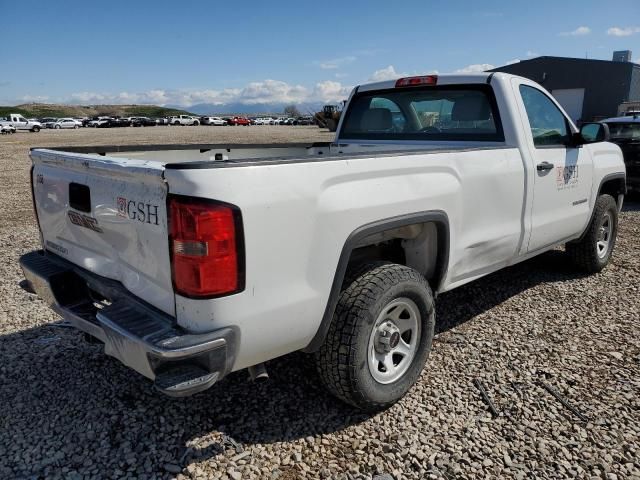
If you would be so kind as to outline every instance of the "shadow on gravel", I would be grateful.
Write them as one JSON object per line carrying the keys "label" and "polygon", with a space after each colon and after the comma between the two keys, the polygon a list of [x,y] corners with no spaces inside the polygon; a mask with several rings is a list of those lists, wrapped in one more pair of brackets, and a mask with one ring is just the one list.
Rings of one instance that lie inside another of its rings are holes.
{"label": "shadow on gravel", "polygon": [[436,335],[445,332],[458,326],[532,287],[542,283],[572,280],[586,276],[574,268],[563,251],[553,250],[532,259],[494,273],[449,292],[441,294],[436,301]]}
{"label": "shadow on gravel", "polygon": [[[103,354],[101,346],[85,343],[75,330],[52,325],[47,325],[0,337],[0,474],[7,466],[17,477],[27,473],[45,476],[63,466],[85,473],[98,464],[105,478],[121,476],[121,472],[159,471],[168,463],[180,468],[230,450],[234,456],[242,447],[235,448],[234,441],[243,444],[283,442],[334,432],[364,421],[370,417],[342,404],[324,391],[307,356],[296,353],[268,363],[271,381],[261,384],[249,383],[245,372],[236,372],[208,391],[186,399],[170,399],[155,392],[148,381]],[[440,296],[437,301],[438,333],[446,332],[518,294],[542,282],[564,281],[576,278],[562,252],[552,251],[533,260],[510,268]],[[29,466],[23,459],[28,457],[35,459]]]}

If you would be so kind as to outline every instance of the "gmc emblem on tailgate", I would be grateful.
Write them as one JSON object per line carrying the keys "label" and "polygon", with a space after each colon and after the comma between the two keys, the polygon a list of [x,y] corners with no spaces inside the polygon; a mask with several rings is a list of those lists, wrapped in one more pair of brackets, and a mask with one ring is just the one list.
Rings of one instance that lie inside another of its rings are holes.
{"label": "gmc emblem on tailgate", "polygon": [[117,203],[118,215],[144,223],[158,225],[158,206],[142,202],[138,202],[121,197],[117,197]]}
{"label": "gmc emblem on tailgate", "polygon": [[97,219],[93,217],[75,212],[76,211],[68,211],[68,216],[71,222],[75,225],[89,229],[102,234],[103,231],[101,227],[99,227]]}

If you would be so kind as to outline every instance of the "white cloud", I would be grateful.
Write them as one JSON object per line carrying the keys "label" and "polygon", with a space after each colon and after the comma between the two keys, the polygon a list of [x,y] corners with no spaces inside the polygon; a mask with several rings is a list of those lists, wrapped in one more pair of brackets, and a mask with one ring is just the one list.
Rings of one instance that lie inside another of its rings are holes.
{"label": "white cloud", "polygon": [[20,98],[21,102],[26,103],[42,103],[48,101],[50,97],[41,95],[26,95]]}
{"label": "white cloud", "polygon": [[470,74],[473,73],[482,73],[488,70],[495,68],[495,66],[491,64],[486,63],[484,64],[472,64],[460,69],[454,71],[454,73]]}
{"label": "white cloud", "polygon": [[[286,103],[299,103],[319,101],[325,102],[344,100],[352,88],[337,81],[329,80],[317,83],[312,89],[301,85],[293,85],[283,81],[268,79],[267,80],[252,82],[241,88],[230,88],[218,90],[209,89],[201,90],[170,90],[156,89],[140,92],[124,92],[111,93],[83,91],[71,94],[69,98],[60,100],[62,103],[80,104],[144,104],[188,106],[203,103],[218,105],[233,103],[239,103],[248,105]],[[46,97],[24,97],[23,101],[43,101]]]}
{"label": "white cloud", "polygon": [[[512,59],[505,62],[504,65],[509,65],[517,63],[521,62],[520,61],[520,59],[519,59],[515,58],[517,59]],[[491,68],[493,68],[492,66]]]}
{"label": "white cloud", "polygon": [[345,65],[353,63],[357,58],[357,57],[350,55],[351,56],[346,56],[332,59],[323,61],[313,62],[316,64],[322,69],[337,69]]}
{"label": "white cloud", "polygon": [[628,27],[612,27],[607,30],[607,35],[620,37],[629,36],[634,35],[632,34],[640,33],[640,27],[636,26],[630,26]]}
{"label": "white cloud", "polygon": [[540,54],[534,51],[529,50],[526,52],[526,56],[529,57],[535,57],[540,56]]}
{"label": "white cloud", "polygon": [[376,82],[390,80],[399,78],[408,75],[405,73],[396,72],[396,71],[393,65],[389,65],[388,67],[375,71],[369,79],[369,81]]}
{"label": "white cloud", "polygon": [[572,31],[564,32],[562,32],[558,35],[565,36],[582,36],[587,35],[591,33],[591,29],[589,27],[585,26],[579,26],[579,27]]}
{"label": "white cloud", "polygon": [[316,84],[313,91],[307,100],[321,100],[325,102],[334,101],[339,101],[347,98],[350,92],[351,87],[344,86],[339,82],[328,80]]}
{"label": "white cloud", "polygon": [[247,104],[276,103],[284,102],[285,103],[294,103],[304,101],[308,96],[308,90],[304,87],[300,85],[290,85],[284,81],[272,80],[268,79],[261,82],[253,82],[248,85],[239,92],[237,100]]}

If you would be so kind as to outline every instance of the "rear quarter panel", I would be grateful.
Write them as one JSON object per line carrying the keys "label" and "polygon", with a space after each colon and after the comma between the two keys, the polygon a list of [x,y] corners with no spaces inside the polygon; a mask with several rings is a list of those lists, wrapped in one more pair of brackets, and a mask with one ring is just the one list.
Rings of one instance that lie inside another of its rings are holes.
{"label": "rear quarter panel", "polygon": [[[461,283],[467,276],[497,268],[516,252],[519,240],[524,181],[521,157],[515,148],[440,153],[376,155],[347,159],[192,170],[165,170],[170,193],[215,199],[238,205],[243,215],[246,255],[246,289],[238,294],[206,301],[176,296],[176,314],[179,324],[192,331],[206,331],[235,324],[241,331],[236,370],[306,347],[318,329],[323,316],[342,249],[350,234],[363,225],[386,218],[431,210],[442,210],[450,217],[450,261],[446,284]],[[495,230],[487,222],[488,214],[493,219]]]}

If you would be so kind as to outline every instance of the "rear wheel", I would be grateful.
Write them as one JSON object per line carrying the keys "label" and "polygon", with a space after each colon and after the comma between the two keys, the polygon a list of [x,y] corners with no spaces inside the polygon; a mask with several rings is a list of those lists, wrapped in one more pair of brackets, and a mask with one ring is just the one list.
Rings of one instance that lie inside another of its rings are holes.
{"label": "rear wheel", "polygon": [[55,129],[59,129],[62,127],[59,125],[55,125],[54,129],[55,127]]}
{"label": "rear wheel", "polygon": [[435,316],[432,294],[428,283],[420,273],[405,266],[379,262],[363,267],[342,292],[325,342],[314,357],[319,375],[330,392],[342,400],[364,410],[374,411],[390,406],[402,397],[417,380],[430,352],[434,332]]}
{"label": "rear wheel", "polygon": [[575,265],[580,269],[588,273],[598,273],[609,263],[615,245],[618,221],[618,211],[616,202],[611,195],[606,194],[598,197],[595,204],[593,216],[584,236],[580,241],[568,243],[565,250]]}

